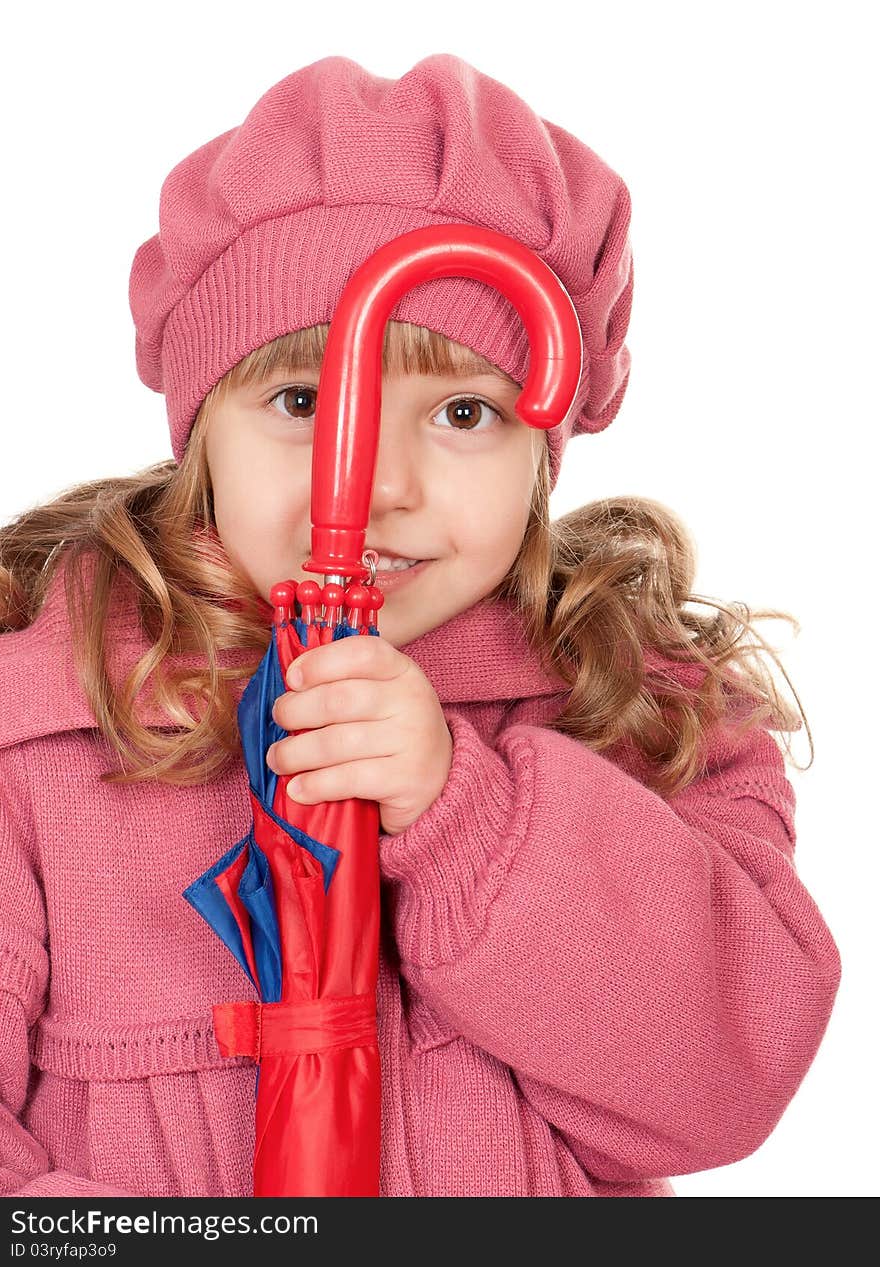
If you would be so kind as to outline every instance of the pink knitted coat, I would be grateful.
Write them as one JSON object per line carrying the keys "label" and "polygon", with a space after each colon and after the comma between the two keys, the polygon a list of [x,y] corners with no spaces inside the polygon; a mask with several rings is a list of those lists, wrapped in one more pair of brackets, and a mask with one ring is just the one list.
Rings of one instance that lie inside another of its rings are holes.
{"label": "pink knitted coat", "polygon": [[[601,756],[546,726],[564,702],[564,687],[540,671],[508,606],[482,603],[403,648],[433,680],[454,738],[453,765],[443,794],[402,835],[380,839],[384,923],[378,996],[382,1089],[381,1195],[675,1195],[666,1177],[732,1163],[766,1140],[803,1080],[827,1027],[841,973],[838,947],[795,869],[794,797],[775,738],[762,729],[737,742],[719,730],[705,777],[668,802],[640,782],[636,758]],[[248,829],[249,811],[243,762],[204,788],[101,785],[97,775],[114,764],[73,675],[61,573],[32,627],[0,637],[0,866],[0,1193],[7,1195],[250,1195],[256,1066],[247,1058],[223,1059],[211,1031],[212,1002],[256,996],[237,963],[181,896],[184,887]],[[113,663],[122,672],[143,647],[133,610],[120,602],[114,614]],[[169,723],[141,708],[148,724]]]}

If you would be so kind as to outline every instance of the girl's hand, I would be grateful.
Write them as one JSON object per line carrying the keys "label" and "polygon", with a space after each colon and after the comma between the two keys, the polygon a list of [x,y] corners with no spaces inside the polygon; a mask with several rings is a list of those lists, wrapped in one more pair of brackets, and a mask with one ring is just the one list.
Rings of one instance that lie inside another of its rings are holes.
{"label": "girl's hand", "polygon": [[[281,775],[304,772],[287,788],[297,802],[309,804],[355,797],[378,801],[381,831],[393,836],[401,832],[435,801],[445,787],[452,760],[453,741],[438,698],[423,670],[379,635],[350,636],[305,651],[291,664],[287,677],[288,692],[276,699],[271,716],[286,731],[306,730],[271,744],[266,757],[270,769]],[[293,679],[299,670],[301,685]]]}

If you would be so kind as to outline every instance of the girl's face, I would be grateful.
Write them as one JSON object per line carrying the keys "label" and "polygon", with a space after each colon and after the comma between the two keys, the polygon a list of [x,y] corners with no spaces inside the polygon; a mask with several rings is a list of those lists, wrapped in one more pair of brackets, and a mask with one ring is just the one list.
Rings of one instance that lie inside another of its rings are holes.
{"label": "girl's face", "polygon": [[[530,500],[545,435],[517,419],[513,408],[521,388],[499,375],[441,377],[410,373],[383,379],[379,445],[365,548],[430,561],[386,594],[377,622],[381,635],[399,647],[459,614],[488,594],[507,572],[520,547],[528,518]],[[206,439],[217,529],[227,553],[267,602],[272,585],[285,579],[323,581],[323,576],[301,570],[311,551],[310,495],[313,427],[319,375],[314,369],[278,374],[264,383],[232,390],[212,411]]]}

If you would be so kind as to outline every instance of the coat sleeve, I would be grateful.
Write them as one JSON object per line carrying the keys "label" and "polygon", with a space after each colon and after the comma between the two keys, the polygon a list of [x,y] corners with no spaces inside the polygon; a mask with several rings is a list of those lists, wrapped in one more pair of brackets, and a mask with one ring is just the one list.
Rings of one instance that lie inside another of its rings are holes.
{"label": "coat sleeve", "polygon": [[27,834],[14,819],[11,768],[14,749],[0,751],[0,875],[2,879],[2,899],[0,903],[0,1195],[7,1197],[91,1196],[137,1196],[62,1169],[53,1169],[44,1146],[25,1127],[21,1117],[26,1107],[31,1073],[29,1031],[44,1010],[49,973],[45,901]]}
{"label": "coat sleeve", "polygon": [[487,745],[463,712],[447,709],[454,756],[445,790],[417,820],[397,836],[380,835],[380,861],[404,978],[446,1025],[509,1066],[523,1094],[596,1178],[625,1181],[682,1174],[729,1164],[750,1154],[769,1136],[808,1071],[829,1021],[841,974],[839,949],[794,866],[794,791],[784,773],[784,756],[768,731],[754,728],[737,746],[722,747],[704,777],[668,801],[573,737],[517,721]]}

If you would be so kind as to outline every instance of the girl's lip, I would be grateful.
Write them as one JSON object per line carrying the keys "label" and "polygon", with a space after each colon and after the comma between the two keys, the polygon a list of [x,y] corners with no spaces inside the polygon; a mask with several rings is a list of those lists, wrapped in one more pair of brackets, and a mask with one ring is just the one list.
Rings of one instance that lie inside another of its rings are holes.
{"label": "girl's lip", "polygon": [[377,572],[375,584],[381,591],[395,590],[406,583],[417,575],[421,574],[433,560],[427,559],[419,562],[411,567],[397,571]]}

